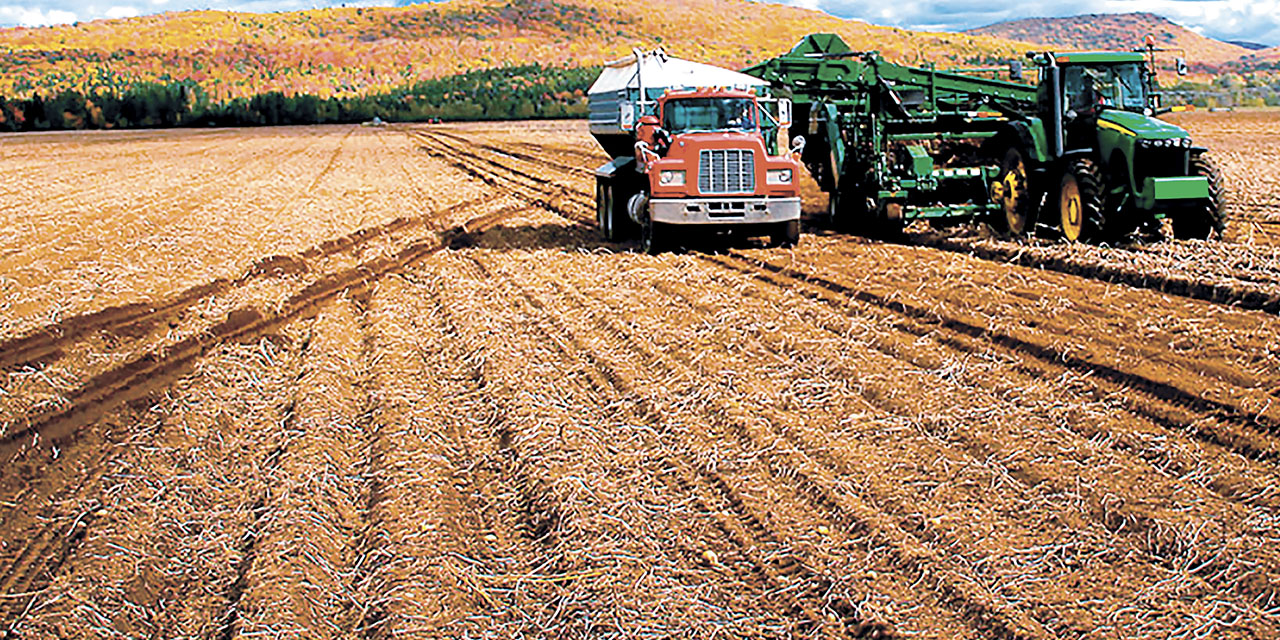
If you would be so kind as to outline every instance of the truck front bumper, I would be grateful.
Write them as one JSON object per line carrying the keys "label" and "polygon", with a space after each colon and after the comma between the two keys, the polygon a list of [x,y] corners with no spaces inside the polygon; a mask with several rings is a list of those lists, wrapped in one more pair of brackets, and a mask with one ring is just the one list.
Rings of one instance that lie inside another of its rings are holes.
{"label": "truck front bumper", "polygon": [[799,197],[782,198],[765,197],[761,198],[707,198],[687,199],[655,198],[650,201],[650,216],[652,221],[667,224],[706,225],[724,224],[728,225],[782,223],[800,219],[801,205]]}

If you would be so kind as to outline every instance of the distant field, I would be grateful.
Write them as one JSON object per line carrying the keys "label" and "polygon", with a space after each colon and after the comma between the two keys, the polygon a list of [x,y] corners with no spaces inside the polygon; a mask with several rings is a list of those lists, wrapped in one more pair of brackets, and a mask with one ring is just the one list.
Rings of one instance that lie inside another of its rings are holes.
{"label": "distant field", "polygon": [[[924,637],[929,638],[1278,637],[1280,622],[1271,604],[1280,576],[1280,319],[1270,304],[1280,299],[1280,120],[1272,112],[1186,113],[1177,119],[1212,149],[1227,172],[1233,221],[1226,241],[1104,247],[998,240],[974,228],[910,230],[902,243],[875,242],[811,226],[794,250],[737,242],[652,257],[602,240],[594,228],[593,169],[605,159],[579,121],[0,136],[0,454],[0,627],[18,637],[382,638],[417,637]],[[806,212],[822,211],[822,195],[809,191]]]}

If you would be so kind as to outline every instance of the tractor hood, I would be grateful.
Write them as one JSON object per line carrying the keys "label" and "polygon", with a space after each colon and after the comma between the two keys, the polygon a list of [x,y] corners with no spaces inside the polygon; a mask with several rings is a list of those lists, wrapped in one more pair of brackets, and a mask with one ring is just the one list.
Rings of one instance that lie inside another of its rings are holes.
{"label": "tractor hood", "polygon": [[1098,117],[1098,127],[1112,129],[1124,134],[1144,139],[1174,139],[1188,137],[1188,133],[1182,128],[1164,121],[1138,113],[1118,110],[1106,110]]}

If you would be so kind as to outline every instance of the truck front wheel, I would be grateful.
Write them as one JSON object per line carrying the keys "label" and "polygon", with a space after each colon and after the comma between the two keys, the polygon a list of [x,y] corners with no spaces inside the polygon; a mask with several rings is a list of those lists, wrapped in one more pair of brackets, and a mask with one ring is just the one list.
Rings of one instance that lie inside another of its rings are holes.
{"label": "truck front wheel", "polygon": [[1102,210],[1102,192],[1100,175],[1096,164],[1088,159],[1076,159],[1068,163],[1060,182],[1058,202],[1060,228],[1064,239],[1070,242],[1094,240],[1100,235],[1103,227]]}
{"label": "truck front wheel", "polygon": [[1226,224],[1223,200],[1223,190],[1221,174],[1210,158],[1200,152],[1191,156],[1190,165],[1191,175],[1204,177],[1208,180],[1209,196],[1206,200],[1191,207],[1175,213],[1171,218],[1174,236],[1179,239],[1207,239],[1216,233],[1220,239],[1224,231]]}
{"label": "truck front wheel", "polygon": [[771,245],[781,247],[793,247],[799,242],[801,227],[799,220],[787,221],[789,222],[778,223],[771,235]]}
{"label": "truck front wheel", "polygon": [[641,250],[645,253],[651,255],[657,255],[667,250],[667,239],[668,229],[664,224],[646,220],[642,226],[641,231]]}

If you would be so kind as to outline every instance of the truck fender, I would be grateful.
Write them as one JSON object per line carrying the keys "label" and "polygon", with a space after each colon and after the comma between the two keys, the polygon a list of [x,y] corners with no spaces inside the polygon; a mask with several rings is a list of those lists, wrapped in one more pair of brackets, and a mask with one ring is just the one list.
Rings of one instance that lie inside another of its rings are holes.
{"label": "truck fender", "polygon": [[623,174],[624,170],[629,170],[634,173],[635,158],[632,156],[620,156],[609,161],[595,170],[595,174],[598,179],[610,179]]}

